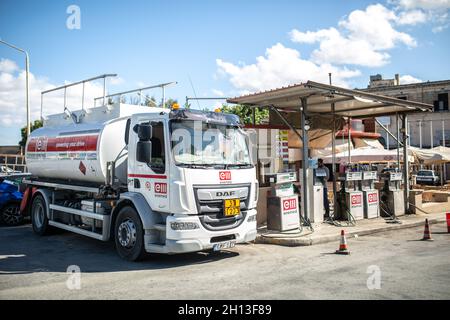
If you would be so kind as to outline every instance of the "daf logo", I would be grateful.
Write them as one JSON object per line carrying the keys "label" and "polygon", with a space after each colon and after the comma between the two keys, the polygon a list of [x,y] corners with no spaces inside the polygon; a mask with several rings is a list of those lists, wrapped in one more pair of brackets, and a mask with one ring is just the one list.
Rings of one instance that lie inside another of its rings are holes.
{"label": "daf logo", "polygon": [[236,193],[236,191],[219,191],[217,192],[216,193],[216,197],[225,197],[234,196]]}

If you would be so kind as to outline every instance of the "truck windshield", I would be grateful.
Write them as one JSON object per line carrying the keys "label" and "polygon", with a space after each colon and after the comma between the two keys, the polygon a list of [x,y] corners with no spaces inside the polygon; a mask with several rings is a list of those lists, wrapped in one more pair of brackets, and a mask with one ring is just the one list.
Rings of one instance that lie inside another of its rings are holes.
{"label": "truck windshield", "polygon": [[177,165],[184,166],[195,167],[199,166],[204,167],[210,166],[211,167],[229,168],[234,167],[251,167],[252,165],[245,133],[241,128],[224,124],[206,123],[208,122],[189,120],[172,120],[170,128],[171,132],[172,153]]}

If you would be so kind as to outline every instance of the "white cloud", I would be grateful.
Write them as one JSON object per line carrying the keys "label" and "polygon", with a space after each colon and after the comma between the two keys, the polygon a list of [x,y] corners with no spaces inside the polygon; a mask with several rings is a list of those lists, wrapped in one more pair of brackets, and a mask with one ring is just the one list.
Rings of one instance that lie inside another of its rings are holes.
{"label": "white cloud", "polygon": [[414,9],[418,8],[431,10],[442,9],[449,9],[450,7],[450,0],[400,0],[392,2],[397,3],[400,7],[407,9]]}
{"label": "white cloud", "polygon": [[358,65],[370,67],[375,67],[382,66],[389,63],[390,56],[387,51],[393,48],[398,44],[403,44],[409,47],[413,47],[417,45],[416,41],[409,34],[397,31],[394,27],[395,22],[401,21],[404,24],[410,24],[419,23],[423,18],[418,12],[406,13],[399,19],[394,12],[379,4],[369,6],[364,10],[357,10],[353,11],[344,19],[338,23],[339,29],[333,27],[316,31],[310,31],[302,32],[295,29],[290,32],[290,37],[293,42],[310,44],[319,43],[319,48],[314,50],[311,55],[311,60],[319,64],[328,63],[350,65]]}
{"label": "white cloud", "polygon": [[17,64],[14,61],[7,59],[2,58],[0,61],[0,72],[10,73],[16,71],[18,68]]}
{"label": "white cloud", "polygon": [[[401,11],[405,10],[418,11],[422,11],[426,16],[426,20],[435,26],[431,29],[435,33],[440,32],[446,29],[449,25],[449,20],[450,0],[392,0],[391,3],[397,6],[395,10]],[[423,18],[416,17],[416,18],[423,19]]]}
{"label": "white cloud", "polygon": [[400,77],[400,84],[410,84],[423,82],[422,80],[414,77],[410,75],[404,75]]}
{"label": "white cloud", "polygon": [[[7,59],[1,59],[0,64],[0,131],[12,130],[17,132],[18,137],[20,128],[26,125],[25,90],[25,71],[18,69],[16,64],[12,61]],[[31,72],[29,76],[30,90],[30,102],[31,120],[33,121],[40,118],[40,114],[41,92],[58,86],[53,84],[45,77],[37,77]],[[50,114],[63,112],[63,106],[64,102],[63,95],[63,90],[44,95],[44,116]],[[85,83],[85,107],[93,107],[93,98],[102,96],[103,88],[101,83]],[[67,89],[67,105],[69,109],[76,110],[81,108],[81,96],[82,86],[80,85]],[[8,141],[9,144],[17,144],[18,141]]]}
{"label": "white cloud", "polygon": [[349,39],[354,40],[360,40],[368,42],[375,50],[384,50],[393,48],[398,43],[402,43],[410,47],[413,47],[417,45],[416,41],[408,34],[395,30],[392,23],[397,20],[397,17],[393,11],[388,9],[379,3],[374,5],[369,5],[365,11],[357,10],[351,12],[347,19],[340,21],[339,25],[349,31]]}
{"label": "white cloud", "polygon": [[235,88],[241,90],[241,93],[254,92],[271,88],[279,87],[302,82],[309,80],[324,82],[328,82],[328,73],[332,71],[333,77],[333,82],[338,85],[350,86],[347,80],[360,75],[359,70],[350,70],[346,68],[340,68],[327,64],[317,64],[311,61],[305,60],[300,57],[300,53],[294,49],[286,47],[279,43],[266,50],[265,56],[260,56],[256,58],[256,63],[248,65],[238,65],[218,59],[216,61],[219,69],[218,71],[230,77],[230,81]]}
{"label": "white cloud", "polygon": [[416,25],[421,23],[425,23],[428,19],[428,15],[421,10],[413,10],[409,11],[405,11],[400,13],[398,17],[397,23],[400,25]]}

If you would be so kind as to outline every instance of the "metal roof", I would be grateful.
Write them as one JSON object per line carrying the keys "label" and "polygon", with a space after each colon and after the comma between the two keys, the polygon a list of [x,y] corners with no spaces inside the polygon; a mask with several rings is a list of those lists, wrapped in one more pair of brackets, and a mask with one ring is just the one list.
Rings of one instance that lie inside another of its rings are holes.
{"label": "metal roof", "polygon": [[412,101],[399,99],[380,95],[368,92],[343,88],[311,81],[307,82],[270,90],[228,99],[227,102],[252,106],[267,107],[271,106],[284,111],[299,111],[300,103],[300,98],[307,98],[307,113],[311,115],[316,114],[332,114],[332,103],[335,103],[335,112],[337,116],[350,117],[367,117],[388,115],[397,113],[406,113],[432,111],[433,105]]}

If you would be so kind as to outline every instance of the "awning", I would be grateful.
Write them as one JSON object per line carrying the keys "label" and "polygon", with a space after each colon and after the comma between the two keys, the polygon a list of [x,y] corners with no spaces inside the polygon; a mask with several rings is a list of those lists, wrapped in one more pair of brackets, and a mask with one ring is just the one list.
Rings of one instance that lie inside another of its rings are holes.
{"label": "awning", "polygon": [[335,113],[337,116],[358,118],[388,115],[397,113],[407,113],[425,111],[432,111],[433,105],[413,101],[405,100],[384,96],[363,91],[343,88],[310,81],[308,82],[242,96],[229,99],[226,102],[251,106],[268,107],[272,106],[282,111],[299,111],[300,101],[301,98],[307,98],[308,115],[321,114],[332,114],[332,102],[335,106]]}

